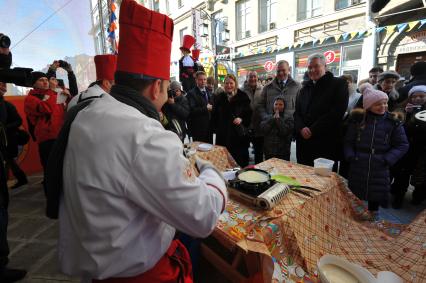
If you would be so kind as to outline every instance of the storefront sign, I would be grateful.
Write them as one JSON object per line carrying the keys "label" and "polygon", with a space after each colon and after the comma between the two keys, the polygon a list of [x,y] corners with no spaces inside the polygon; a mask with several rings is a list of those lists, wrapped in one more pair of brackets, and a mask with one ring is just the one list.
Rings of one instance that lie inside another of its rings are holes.
{"label": "storefront sign", "polygon": [[264,65],[264,67],[265,71],[270,72],[272,71],[274,67],[274,63],[271,61],[266,61]]}
{"label": "storefront sign", "polygon": [[334,51],[329,50],[329,51],[324,52],[324,56],[326,57],[326,64],[328,64],[333,63],[336,59],[336,55]]}
{"label": "storefront sign", "polygon": [[418,32],[411,36],[407,36],[402,40],[401,41],[396,48],[396,54],[399,54],[417,52],[426,51],[426,32]]}

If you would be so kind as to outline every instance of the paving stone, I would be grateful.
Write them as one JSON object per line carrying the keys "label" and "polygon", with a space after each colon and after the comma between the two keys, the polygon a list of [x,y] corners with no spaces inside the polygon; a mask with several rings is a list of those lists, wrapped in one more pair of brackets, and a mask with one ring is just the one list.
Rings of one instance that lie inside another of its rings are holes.
{"label": "paving stone", "polygon": [[20,268],[28,270],[31,270],[34,266],[38,265],[39,260],[40,260],[46,255],[56,248],[53,244],[37,243],[28,243],[24,245],[24,246],[10,254],[10,262],[8,266],[12,268]]}
{"label": "paving stone", "polygon": [[47,229],[48,225],[50,224],[48,219],[40,218],[24,218],[20,223],[19,225],[15,226],[8,230],[8,238],[16,240],[17,239],[30,239],[34,237],[36,235],[40,233],[45,229]]}
{"label": "paving stone", "polygon": [[46,207],[45,206],[45,201],[41,200],[33,200],[31,199],[23,201],[22,199],[17,199],[11,198],[10,204],[8,209],[9,215],[17,214],[24,215],[35,215],[32,213],[40,208]]}
{"label": "paving stone", "polygon": [[[37,236],[36,239],[42,241],[57,241],[59,236],[59,225],[57,221],[56,221],[54,225],[51,226],[46,230]],[[49,223],[50,225],[52,224],[50,223]]]}

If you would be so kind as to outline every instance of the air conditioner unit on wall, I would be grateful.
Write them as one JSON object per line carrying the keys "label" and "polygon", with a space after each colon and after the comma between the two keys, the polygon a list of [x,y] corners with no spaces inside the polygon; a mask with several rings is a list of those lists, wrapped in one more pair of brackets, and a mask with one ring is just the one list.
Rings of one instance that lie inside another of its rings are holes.
{"label": "air conditioner unit on wall", "polygon": [[276,23],[275,22],[271,22],[269,25],[269,29],[275,29],[276,27]]}
{"label": "air conditioner unit on wall", "polygon": [[228,0],[221,0],[221,3],[226,4],[228,3]]}
{"label": "air conditioner unit on wall", "polygon": [[250,30],[246,31],[245,32],[245,37],[250,37],[251,36],[250,31]]}

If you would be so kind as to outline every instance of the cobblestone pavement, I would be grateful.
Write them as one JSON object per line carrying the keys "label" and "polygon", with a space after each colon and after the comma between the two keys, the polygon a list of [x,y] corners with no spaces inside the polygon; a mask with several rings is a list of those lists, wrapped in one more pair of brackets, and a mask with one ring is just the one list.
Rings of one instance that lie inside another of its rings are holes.
{"label": "cobblestone pavement", "polygon": [[29,185],[10,191],[10,198],[8,235],[10,250],[10,260],[9,267],[14,268],[21,268],[28,271],[26,278],[20,282],[37,283],[70,282],[79,282],[79,280],[70,278],[60,273],[58,269],[56,248],[58,235],[58,222],[45,217],[45,198],[41,183],[43,177],[39,176],[33,176],[29,178]]}

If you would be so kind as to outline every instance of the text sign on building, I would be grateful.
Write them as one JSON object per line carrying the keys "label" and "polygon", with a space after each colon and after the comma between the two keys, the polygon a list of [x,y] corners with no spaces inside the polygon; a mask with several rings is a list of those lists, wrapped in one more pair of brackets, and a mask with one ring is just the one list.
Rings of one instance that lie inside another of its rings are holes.
{"label": "text sign on building", "polygon": [[264,67],[265,71],[270,72],[272,71],[274,67],[274,63],[271,61],[266,61],[264,65]]}
{"label": "text sign on building", "polygon": [[329,50],[329,51],[324,52],[324,55],[326,59],[326,64],[329,64],[334,62],[336,58],[336,55],[334,51]]}

